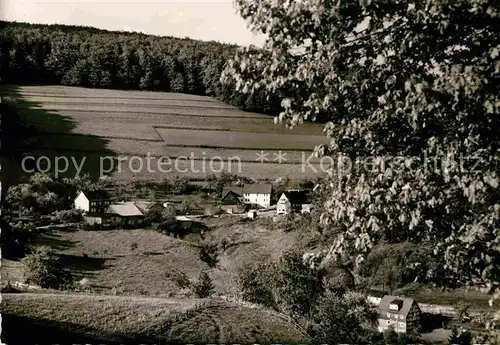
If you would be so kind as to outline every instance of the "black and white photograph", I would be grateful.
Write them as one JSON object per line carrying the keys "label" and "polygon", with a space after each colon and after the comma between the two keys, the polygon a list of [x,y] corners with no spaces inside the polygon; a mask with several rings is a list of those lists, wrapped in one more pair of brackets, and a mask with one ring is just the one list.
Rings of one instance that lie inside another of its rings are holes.
{"label": "black and white photograph", "polygon": [[500,345],[500,0],[0,0],[0,230],[1,344],[157,344],[253,344]]}

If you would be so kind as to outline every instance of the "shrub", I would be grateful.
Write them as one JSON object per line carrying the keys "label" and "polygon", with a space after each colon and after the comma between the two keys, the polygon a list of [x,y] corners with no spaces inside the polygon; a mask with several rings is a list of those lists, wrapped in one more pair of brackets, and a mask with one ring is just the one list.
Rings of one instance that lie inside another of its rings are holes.
{"label": "shrub", "polygon": [[276,310],[275,291],[275,280],[274,282],[276,267],[273,263],[259,263],[254,265],[242,268],[238,273],[238,284],[242,293],[242,298],[246,301],[259,304]]}
{"label": "shrub", "polygon": [[206,298],[210,296],[214,293],[214,286],[209,276],[206,272],[201,272],[198,281],[193,284],[192,283],[192,288],[193,292],[197,297],[202,298]]}
{"label": "shrub", "polygon": [[145,221],[150,224],[154,223],[158,223],[162,221],[163,220],[162,216],[162,212],[158,210],[154,209],[153,210],[149,210],[145,215]]}
{"label": "shrub", "polygon": [[79,291],[89,291],[91,287],[91,286],[90,282],[88,278],[82,278],[82,279],[78,281],[75,285],[76,290]]}
{"label": "shrub", "polygon": [[452,332],[448,340],[450,345],[470,345],[472,340],[471,334],[467,331],[461,328],[453,327]]}
{"label": "shrub", "polygon": [[132,242],[130,245],[130,249],[133,253],[138,247],[138,246],[137,242]]}
{"label": "shrub", "polygon": [[460,302],[456,307],[457,312],[456,317],[457,321],[460,322],[465,322],[470,321],[470,319],[469,310],[471,306],[469,303],[464,302]]}
{"label": "shrub", "polygon": [[183,272],[178,272],[175,275],[174,279],[177,286],[181,289],[185,289],[190,287],[191,283],[187,277]]}
{"label": "shrub", "polygon": [[376,286],[381,286],[392,291],[416,280],[425,281],[427,271],[432,271],[432,246],[424,244],[417,245],[412,243],[399,243],[397,244],[382,244],[374,248],[363,262],[360,271],[361,275],[369,279],[371,285]]}
{"label": "shrub", "polygon": [[276,277],[278,304],[286,311],[293,315],[302,316],[308,315],[316,305],[318,299],[324,291],[324,286],[323,282],[324,274],[323,270],[312,267],[305,262],[301,253],[297,251],[292,251],[284,254],[279,262]]}
{"label": "shrub", "polygon": [[2,255],[12,257],[21,257],[25,254],[27,245],[32,242],[38,233],[35,226],[32,222],[27,222],[19,221],[11,223],[2,219],[0,221],[0,225],[2,241]]}
{"label": "shrub", "polygon": [[368,334],[363,327],[366,323],[374,324],[377,317],[376,310],[367,301],[363,295],[355,293],[347,293],[342,295],[328,290],[319,300],[315,307],[311,320],[313,324],[312,328],[315,342],[320,343],[367,343]]}
{"label": "shrub", "polygon": [[56,211],[51,214],[50,219],[53,222],[63,223],[68,222],[77,222],[82,220],[82,213],[78,210],[73,209],[69,210],[66,210]]}
{"label": "shrub", "polygon": [[389,344],[396,343],[398,340],[398,335],[394,328],[392,326],[383,331],[384,341]]}
{"label": "shrub", "polygon": [[46,288],[60,288],[71,282],[72,278],[70,273],[61,266],[59,259],[48,247],[39,247],[36,251],[25,257],[22,261],[25,267],[25,279],[26,283],[33,284]]}
{"label": "shrub", "polygon": [[170,218],[165,218],[159,223],[154,223],[153,225],[153,229],[161,233],[166,234],[174,234],[179,231],[178,223],[175,218],[176,217],[172,217]]}
{"label": "shrub", "polygon": [[0,292],[3,293],[19,293],[22,291],[12,285],[9,280],[5,285],[2,286]]}
{"label": "shrub", "polygon": [[216,267],[218,260],[218,254],[219,256],[217,245],[215,244],[210,243],[206,242],[202,242],[198,248],[199,248],[199,259],[206,263],[212,268]]}

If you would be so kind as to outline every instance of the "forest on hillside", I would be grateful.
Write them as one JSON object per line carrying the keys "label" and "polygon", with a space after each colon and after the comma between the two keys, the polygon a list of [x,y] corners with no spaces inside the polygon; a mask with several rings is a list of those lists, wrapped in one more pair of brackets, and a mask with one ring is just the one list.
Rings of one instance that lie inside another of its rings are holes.
{"label": "forest on hillside", "polygon": [[0,75],[2,84],[43,84],[77,86],[96,88],[104,88],[174,92],[211,96],[244,110],[276,115],[280,112],[280,103],[278,95],[266,95],[263,91],[250,95],[239,92],[230,85],[221,85],[220,76],[227,61],[234,56],[237,46],[212,41],[208,42],[185,38],[163,37],[136,33],[100,30],[96,28],[77,26],[30,24],[0,21]]}

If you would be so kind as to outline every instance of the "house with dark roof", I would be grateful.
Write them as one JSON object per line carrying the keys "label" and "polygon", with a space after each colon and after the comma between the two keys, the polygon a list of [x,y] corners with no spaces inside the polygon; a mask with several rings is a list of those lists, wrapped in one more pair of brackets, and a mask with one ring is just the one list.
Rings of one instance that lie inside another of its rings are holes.
{"label": "house with dark roof", "polygon": [[111,202],[109,194],[106,191],[102,190],[88,191],[82,190],[77,193],[76,199],[75,197],[74,201],[74,205],[75,209],[83,210],[86,213],[104,213],[109,206]]}
{"label": "house with dark roof", "polygon": [[222,208],[234,210],[236,208],[240,209],[242,204],[252,208],[268,208],[271,204],[271,200],[272,184],[246,184],[242,186],[236,186],[224,188],[222,193],[221,206]]}
{"label": "house with dark roof", "polygon": [[270,207],[271,203],[272,184],[245,184],[242,189],[243,197],[243,202],[246,204],[256,208],[266,208]]}
{"label": "house with dark roof", "polygon": [[242,192],[242,188],[240,187],[240,191],[231,189],[224,190],[221,202],[221,206],[220,206],[222,210],[228,213],[243,213],[246,208],[243,199]]}
{"label": "house with dark roof", "polygon": [[145,215],[150,212],[161,212],[166,208],[161,203],[142,200],[138,200],[134,202],[135,206],[141,211],[143,215]]}
{"label": "house with dark roof", "polygon": [[392,328],[396,333],[407,333],[418,332],[420,328],[420,319],[421,311],[416,301],[410,298],[400,297],[388,295],[384,295],[378,307],[378,331],[383,332]]}
{"label": "house with dark roof", "polygon": [[304,190],[290,190],[290,191],[283,192],[278,201],[276,211],[277,215],[286,215],[292,213],[310,213],[312,209],[312,203],[310,199],[310,191]]}

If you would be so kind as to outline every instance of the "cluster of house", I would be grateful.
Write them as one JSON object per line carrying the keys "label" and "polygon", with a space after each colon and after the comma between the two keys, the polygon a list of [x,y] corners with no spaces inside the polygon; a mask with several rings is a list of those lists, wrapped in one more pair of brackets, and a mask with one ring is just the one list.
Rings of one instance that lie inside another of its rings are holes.
{"label": "cluster of house", "polygon": [[[266,209],[270,208],[273,202],[272,197],[272,184],[246,184],[238,187],[230,187],[223,190],[221,202],[221,209],[228,213],[241,213],[250,209]],[[283,193],[279,198],[276,205],[276,215],[286,215],[292,213],[310,213],[312,209],[312,203],[310,199],[310,191],[304,190],[290,190]]]}
{"label": "cluster of house", "polygon": [[[83,211],[84,219],[88,225],[101,225],[121,219],[126,220],[141,219],[150,211],[154,209],[162,210],[164,205],[156,202],[140,201],[134,201],[112,202],[111,198],[105,190],[83,191],[78,192],[74,202],[74,208]],[[221,210],[227,213],[241,213],[249,211],[254,212],[258,209],[268,209],[273,205],[271,184],[245,184],[244,186],[224,188],[220,204]],[[276,215],[286,215],[292,213],[309,213],[312,209],[312,204],[309,198],[309,191],[303,190],[291,190],[283,193],[279,198],[276,205]]]}
{"label": "cluster of house", "polygon": [[[162,210],[165,206],[159,203],[143,201],[111,203],[111,197],[104,191],[80,191],[74,201],[75,208],[84,211],[84,218],[88,224],[103,224],[107,221],[118,218],[133,219],[140,219],[148,212],[154,209]],[[378,307],[378,331],[383,332],[391,328],[398,333],[418,332],[420,324],[420,309],[416,301],[410,298],[400,297],[382,294],[377,295],[373,294],[367,300]],[[268,184],[252,184],[239,187],[228,188],[223,193],[221,208],[228,213],[242,212],[249,208],[269,208],[271,204],[271,198],[272,186]],[[308,192],[294,190],[282,193],[276,205],[276,214],[304,213],[312,211]]]}
{"label": "cluster of house", "polygon": [[368,301],[377,306],[378,314],[378,332],[384,332],[392,329],[398,333],[417,333],[420,329],[420,321],[421,311],[417,303],[414,299],[410,298],[388,295],[384,295],[382,296],[369,296]]}
{"label": "cluster of house", "polygon": [[90,225],[103,225],[109,222],[120,220],[137,220],[141,219],[149,212],[155,209],[161,210],[163,209],[163,205],[154,202],[142,201],[132,201],[111,203],[111,198],[107,192],[102,190],[98,190],[94,191],[79,191],[74,201],[74,208],[83,211],[84,220]]}

